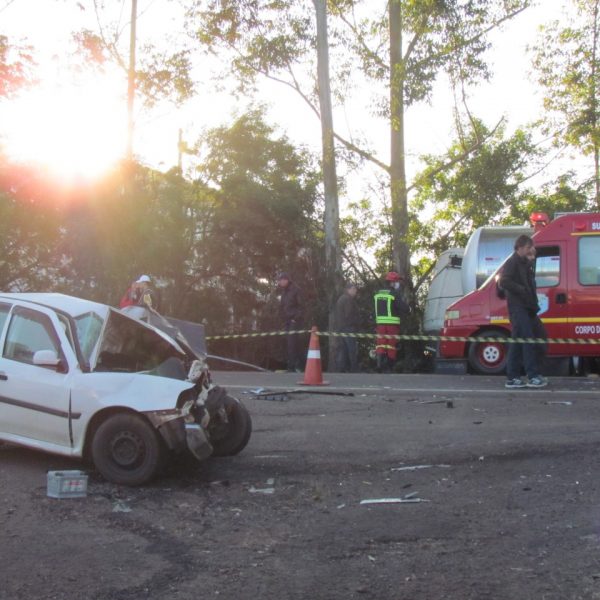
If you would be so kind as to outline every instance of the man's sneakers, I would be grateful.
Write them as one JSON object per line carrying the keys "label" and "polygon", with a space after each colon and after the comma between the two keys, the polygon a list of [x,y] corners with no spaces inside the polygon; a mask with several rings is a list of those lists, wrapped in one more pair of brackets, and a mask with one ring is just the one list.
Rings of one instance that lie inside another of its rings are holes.
{"label": "man's sneakers", "polygon": [[526,385],[530,388],[541,388],[547,386],[548,382],[547,379],[541,376],[536,376],[531,378],[530,378]]}
{"label": "man's sneakers", "polygon": [[505,384],[505,388],[510,389],[516,389],[528,387],[529,388],[541,388],[547,386],[548,381],[545,377],[539,376],[535,376],[531,378],[526,382],[523,379],[517,378],[507,380]]}
{"label": "man's sneakers", "polygon": [[513,378],[515,379],[510,379],[506,381],[505,386],[505,388],[511,389],[515,388],[524,388],[527,386],[526,382],[519,378]]}

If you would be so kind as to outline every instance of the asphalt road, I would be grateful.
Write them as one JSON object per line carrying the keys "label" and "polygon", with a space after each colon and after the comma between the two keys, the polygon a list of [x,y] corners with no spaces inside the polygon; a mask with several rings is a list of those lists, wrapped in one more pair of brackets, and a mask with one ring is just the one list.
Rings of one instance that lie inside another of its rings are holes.
{"label": "asphalt road", "polygon": [[[1,599],[194,599],[198,598],[329,599],[367,598],[388,599],[553,599],[600,598],[600,484],[597,477],[600,442],[600,379],[552,379],[548,389],[505,391],[502,378],[410,375],[325,375],[331,384],[314,389],[296,385],[302,375],[215,372],[214,379],[243,399],[252,414],[254,430],[249,446],[238,456],[195,464],[177,464],[151,486],[132,489],[107,484],[91,471],[87,498],[54,500],[46,496],[46,471],[82,467],[79,463],[10,446],[0,447]],[[294,389],[310,392],[281,394]]]}

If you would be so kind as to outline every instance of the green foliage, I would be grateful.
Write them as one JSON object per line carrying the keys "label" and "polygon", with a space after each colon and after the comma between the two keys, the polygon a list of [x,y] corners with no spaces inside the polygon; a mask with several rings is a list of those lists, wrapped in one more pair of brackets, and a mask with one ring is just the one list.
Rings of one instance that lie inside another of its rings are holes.
{"label": "green foliage", "polygon": [[[439,256],[444,250],[454,247],[464,247],[469,236],[476,227],[497,224],[516,224],[524,221],[520,207],[531,197],[531,193],[523,189],[527,167],[538,157],[538,151],[532,142],[530,134],[518,129],[511,137],[506,137],[502,127],[493,132],[486,129],[482,123],[475,123],[466,136],[452,146],[446,155],[423,157],[427,166],[417,177],[416,194],[410,209],[416,213],[428,215],[426,222],[419,223],[416,218],[411,221],[410,237],[414,255],[421,257],[415,267],[417,278],[416,288],[426,280],[433,265],[431,258]],[[476,151],[465,156],[465,149],[474,147]]]}
{"label": "green foliage", "polygon": [[[161,313],[206,324],[209,333],[279,330],[275,276],[278,271],[288,270],[303,290],[307,306],[307,323],[325,324],[322,232],[317,220],[317,176],[311,155],[296,150],[285,137],[277,137],[258,110],[239,117],[232,126],[209,131],[202,141],[203,160],[196,182],[185,180],[177,168],[164,174],[127,162],[97,184],[65,190],[50,181],[38,181],[33,170],[20,171],[13,165],[0,160],[0,290],[58,291],[117,305],[126,287],[143,273],[151,276],[158,292]],[[252,344],[228,343],[221,346],[222,353],[260,362],[279,350],[277,340],[259,340]]]}
{"label": "green foliage", "polygon": [[600,84],[600,0],[572,0],[577,10],[577,17],[567,24],[555,21],[542,29],[540,40],[534,48],[534,65],[539,82],[545,91],[544,104],[547,111],[543,123],[546,131],[552,135],[557,145],[566,144],[579,150],[585,155],[593,155],[593,177],[589,178],[594,182],[596,206],[600,208],[600,104],[598,100]]}
{"label": "green foliage", "polygon": [[[195,91],[195,84],[192,77],[192,67],[189,50],[170,40],[156,43],[152,41],[141,44],[137,41],[136,60],[136,92],[141,103],[147,107],[151,107],[161,101],[167,100],[177,105],[192,97]],[[83,29],[72,34],[76,49],[72,62],[79,70],[106,69],[110,64],[115,65],[122,70],[124,74],[128,74],[130,43],[129,35],[123,35],[124,31],[130,32],[128,28],[123,29],[121,22],[111,23],[106,13],[109,8],[102,3],[95,4],[97,23],[97,29]]]}
{"label": "green foliage", "polygon": [[151,106],[162,100],[169,100],[177,105],[192,97],[195,87],[191,74],[191,62],[188,50],[182,50],[171,53],[159,52],[151,45],[147,45],[141,52],[140,68],[136,69],[136,77],[137,89],[146,105]]}
{"label": "green foliage", "polygon": [[35,174],[26,169],[8,165],[0,154],[0,257],[0,290],[11,291],[41,290],[55,281],[59,274],[60,258],[60,243],[59,228],[61,211],[55,200],[39,192],[44,188],[44,182],[39,180]]}
{"label": "green foliage", "polygon": [[8,37],[0,34],[0,99],[12,97],[20,89],[32,83],[30,70],[34,63],[30,47],[26,46],[11,44]]}
{"label": "green foliage", "polygon": [[314,302],[319,292],[312,282],[317,282],[322,252],[322,247],[316,234],[315,209],[318,175],[313,168],[310,156],[296,151],[287,139],[274,137],[274,130],[266,124],[260,111],[254,111],[237,119],[232,127],[216,129],[204,139],[209,149],[200,171],[201,179],[213,189],[215,203],[207,257],[212,277],[217,279],[230,303],[233,322],[240,318],[259,317],[267,297],[271,292],[276,272],[282,270],[290,271],[295,280],[303,286],[308,300]]}

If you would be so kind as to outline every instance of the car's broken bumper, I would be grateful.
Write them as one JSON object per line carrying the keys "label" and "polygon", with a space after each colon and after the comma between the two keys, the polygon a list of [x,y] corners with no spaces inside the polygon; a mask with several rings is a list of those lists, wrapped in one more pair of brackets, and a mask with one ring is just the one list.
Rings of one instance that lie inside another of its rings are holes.
{"label": "car's broken bumper", "polygon": [[193,421],[187,422],[190,417],[182,415],[178,410],[178,415],[174,415],[174,411],[159,412],[147,413],[147,416],[160,434],[168,448],[176,452],[181,452],[187,449],[199,460],[204,460],[212,454],[213,449],[207,437],[204,427],[200,424]]}
{"label": "car's broken bumper", "polygon": [[186,423],[185,426],[186,439],[187,447],[198,460],[203,460],[209,457],[212,453],[213,449],[202,426],[196,423]]}

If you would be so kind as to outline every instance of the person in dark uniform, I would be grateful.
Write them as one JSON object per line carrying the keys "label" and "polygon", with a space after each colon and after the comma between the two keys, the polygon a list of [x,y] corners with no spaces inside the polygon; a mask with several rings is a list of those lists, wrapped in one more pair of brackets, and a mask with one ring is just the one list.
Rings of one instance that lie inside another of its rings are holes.
{"label": "person in dark uniform", "polygon": [[[303,305],[300,288],[292,281],[288,273],[282,272],[277,276],[278,283],[281,293],[279,311],[280,318],[284,331],[289,332],[298,330],[302,327],[303,311]],[[286,337],[287,351],[287,368],[288,372],[301,372],[303,362],[300,354],[297,334],[288,334]]]}
{"label": "person in dark uniform", "polygon": [[[360,324],[359,311],[356,295],[358,291],[357,286],[353,283],[347,283],[345,290],[336,302],[335,318],[336,330],[343,333],[358,333]],[[336,368],[338,372],[358,372],[358,345],[356,337],[350,337],[342,336],[337,338],[336,359]]]}

